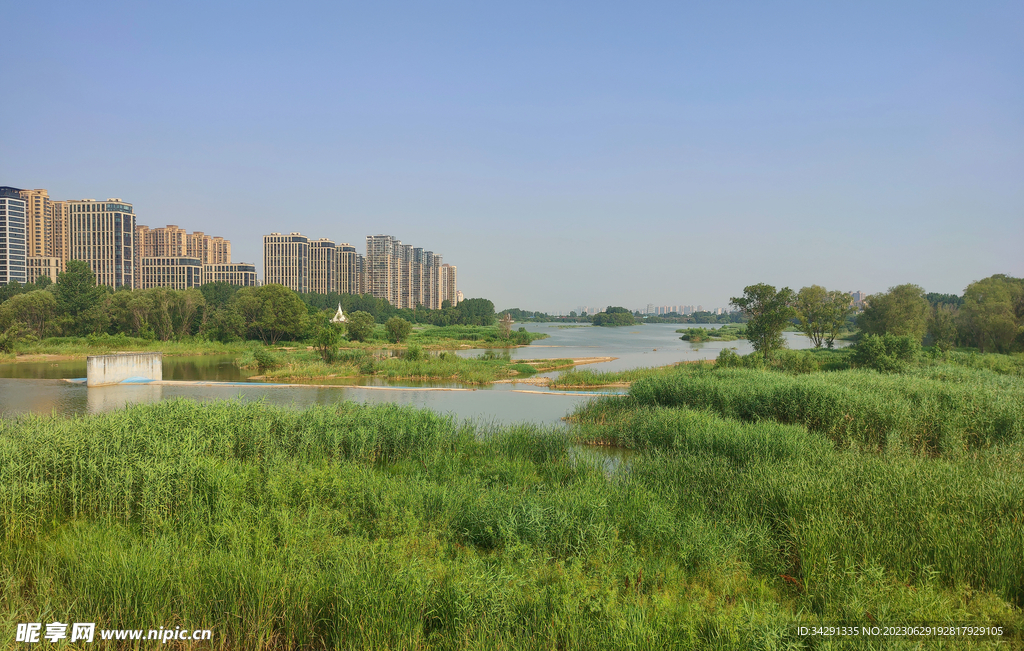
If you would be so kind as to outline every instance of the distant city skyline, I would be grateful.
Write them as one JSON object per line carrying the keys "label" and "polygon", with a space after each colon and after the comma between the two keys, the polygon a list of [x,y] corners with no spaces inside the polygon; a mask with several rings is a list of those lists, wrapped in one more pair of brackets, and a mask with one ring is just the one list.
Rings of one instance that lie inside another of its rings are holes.
{"label": "distant city skyline", "polygon": [[[0,185],[46,189],[59,198],[118,197],[134,206],[139,223],[187,225],[232,240],[234,259],[261,262],[261,235],[279,230],[318,233],[401,233],[406,242],[442,242],[445,259],[458,260],[461,292],[494,300],[496,307],[556,312],[575,305],[696,304],[722,306],[752,283],[876,292],[911,282],[931,292],[960,294],[970,282],[998,273],[1024,277],[1024,52],[1019,31],[1024,12],[1021,2],[964,3],[756,4],[559,4],[387,6],[309,3],[285,12],[251,4],[129,5],[100,2],[87,5],[12,4],[4,14],[10,24],[37,27],[11,30],[0,43],[7,88],[48,91],[55,100],[13,91],[1,103]],[[82,41],[80,34],[117,34]]]}

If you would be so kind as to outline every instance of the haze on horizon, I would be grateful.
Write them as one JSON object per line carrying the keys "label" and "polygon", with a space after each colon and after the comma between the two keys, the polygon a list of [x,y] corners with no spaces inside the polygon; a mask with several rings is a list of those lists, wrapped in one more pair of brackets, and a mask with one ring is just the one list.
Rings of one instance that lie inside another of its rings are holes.
{"label": "haze on horizon", "polygon": [[1024,276],[1024,3],[863,3],[839,8],[821,3],[545,3],[416,5],[391,3],[190,3],[14,3],[4,8],[7,27],[0,48],[6,90],[1,105],[0,185],[48,189],[55,199],[120,197],[134,204],[141,224],[172,224],[230,238],[235,261],[257,262],[262,280],[262,235],[278,230],[350,242],[363,252],[366,234],[386,233],[438,253],[459,269],[459,288],[469,297],[489,297],[497,307],[567,312],[579,305],[701,304],[719,308],[754,282],[875,292],[909,281],[930,291],[960,294],[968,283],[996,273]]}

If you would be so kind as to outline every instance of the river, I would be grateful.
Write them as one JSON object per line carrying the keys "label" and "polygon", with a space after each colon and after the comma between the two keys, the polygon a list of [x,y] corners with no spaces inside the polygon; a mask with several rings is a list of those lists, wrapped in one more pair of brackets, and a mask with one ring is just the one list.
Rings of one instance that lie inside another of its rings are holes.
{"label": "river", "polygon": [[[603,392],[551,391],[522,383],[498,384],[486,387],[459,387],[452,385],[390,385],[319,387],[269,384],[246,380],[253,374],[235,367],[234,356],[217,355],[197,357],[166,357],[163,361],[163,380],[202,381],[222,384],[182,385],[123,385],[88,388],[83,384],[68,383],[64,379],[85,377],[85,360],[7,364],[0,364],[0,416],[11,417],[30,413],[71,415],[100,413],[132,404],[179,398],[203,400],[236,399],[244,401],[264,400],[271,404],[298,407],[351,400],[366,403],[390,402],[421,407],[484,423],[504,424],[517,422],[556,423],[579,404]],[[697,344],[681,341],[675,330],[691,325],[657,324],[615,328],[586,326],[568,328],[548,323],[517,324],[550,337],[511,351],[513,359],[615,357],[614,361],[585,366],[596,371],[612,371],[715,358],[723,348],[735,348],[739,355],[753,350],[745,340]],[[795,333],[785,333],[790,348],[809,348],[808,339]],[[457,351],[466,356],[482,354],[480,350]]]}

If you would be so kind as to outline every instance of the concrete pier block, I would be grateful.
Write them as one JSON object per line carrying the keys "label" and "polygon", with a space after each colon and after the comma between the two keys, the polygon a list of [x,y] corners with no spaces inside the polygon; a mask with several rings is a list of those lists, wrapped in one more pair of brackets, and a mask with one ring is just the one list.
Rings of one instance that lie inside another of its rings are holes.
{"label": "concrete pier block", "polygon": [[108,355],[87,356],[87,386],[91,387],[118,384],[126,382],[137,382],[158,381],[162,380],[162,352],[154,353],[119,353]]}

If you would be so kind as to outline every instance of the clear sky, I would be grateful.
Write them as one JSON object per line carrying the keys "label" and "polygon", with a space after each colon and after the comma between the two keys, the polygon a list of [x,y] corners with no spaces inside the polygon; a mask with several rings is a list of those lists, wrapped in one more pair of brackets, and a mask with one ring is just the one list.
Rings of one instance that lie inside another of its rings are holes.
{"label": "clear sky", "polygon": [[448,3],[328,2],[8,2],[0,51],[3,91],[0,101],[0,185],[48,189],[55,199],[119,197],[134,204],[141,224],[171,224],[231,239],[234,259],[262,264],[262,235],[277,230],[350,242],[363,252],[367,234],[386,233],[435,252],[459,267],[459,287],[468,296],[490,297],[497,307],[566,311],[581,305],[701,304],[721,307],[753,282],[875,292],[907,281],[937,292],[960,293],[969,282],[997,273],[1024,276],[1024,2],[564,2]]}

